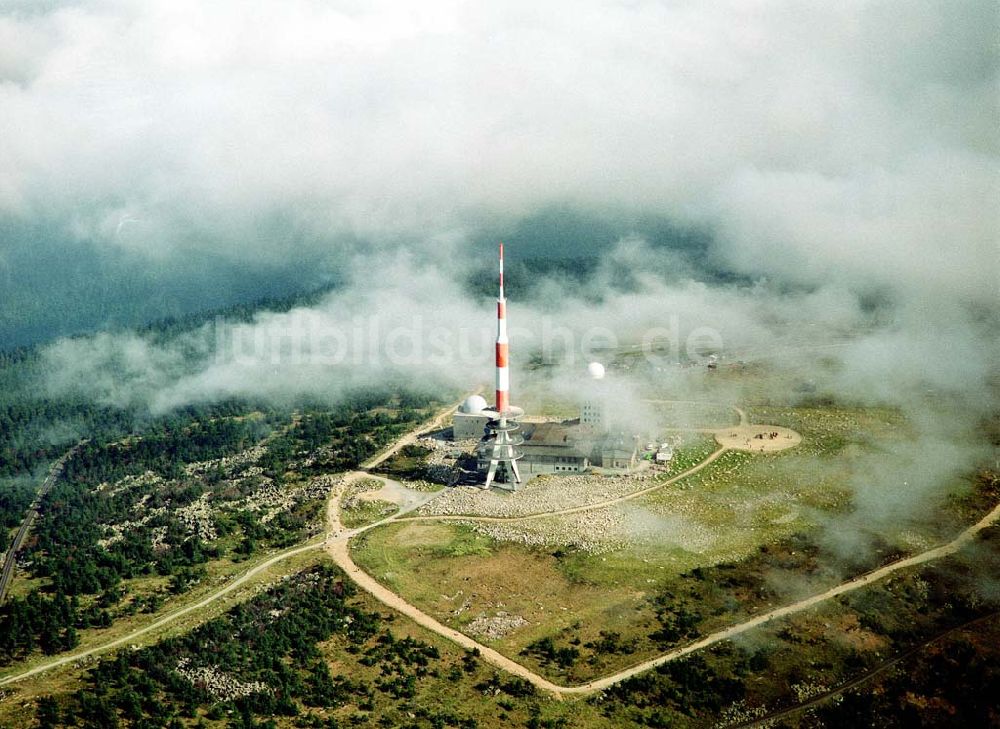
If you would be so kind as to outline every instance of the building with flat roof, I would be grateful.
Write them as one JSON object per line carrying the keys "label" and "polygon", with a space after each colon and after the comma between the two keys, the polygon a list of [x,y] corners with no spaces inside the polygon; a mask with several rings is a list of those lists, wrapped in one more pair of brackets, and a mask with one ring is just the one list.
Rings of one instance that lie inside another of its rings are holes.
{"label": "building with flat roof", "polygon": [[[617,470],[626,470],[636,465],[638,452],[636,443],[624,436],[603,434],[591,426],[583,424],[578,420],[562,422],[522,423],[521,432],[524,441],[518,446],[522,456],[519,461],[523,474],[527,478],[543,474],[564,474],[583,473],[594,467]],[[488,468],[492,444],[490,438],[486,437],[480,443],[476,450],[478,470],[482,473]]]}
{"label": "building with flat roof", "polygon": [[[573,426],[564,423],[547,422],[543,423],[523,423],[521,431],[523,441],[520,446],[522,455],[520,463],[526,475],[537,475],[547,473],[578,473],[586,471],[590,466],[591,443],[587,440],[583,440]],[[481,464],[485,458],[480,457]]]}

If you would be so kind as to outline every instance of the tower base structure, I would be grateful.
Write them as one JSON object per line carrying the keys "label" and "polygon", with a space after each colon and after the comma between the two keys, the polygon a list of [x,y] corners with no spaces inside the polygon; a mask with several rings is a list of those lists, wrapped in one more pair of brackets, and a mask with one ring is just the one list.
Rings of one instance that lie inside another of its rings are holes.
{"label": "tower base structure", "polygon": [[492,445],[486,447],[490,452],[489,464],[483,489],[489,489],[494,482],[498,487],[516,491],[518,486],[522,482],[517,462],[523,456],[519,446],[524,442],[518,431],[520,427],[516,419],[516,413],[501,413],[499,418],[490,422],[487,426],[487,431],[493,434]]}

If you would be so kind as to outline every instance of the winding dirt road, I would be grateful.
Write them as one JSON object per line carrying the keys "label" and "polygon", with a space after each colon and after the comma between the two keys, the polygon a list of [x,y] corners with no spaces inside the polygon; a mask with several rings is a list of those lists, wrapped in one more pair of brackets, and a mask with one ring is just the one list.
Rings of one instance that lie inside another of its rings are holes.
{"label": "winding dirt road", "polygon": [[[125,644],[134,643],[136,639],[206,606],[235,590],[254,576],[283,560],[303,552],[324,547],[324,542],[314,538],[303,544],[280,552],[253,567],[236,579],[195,603],[181,607],[126,635],[84,650],[60,656],[36,665],[29,669],[0,678],[0,686],[16,682]],[[441,410],[429,420],[421,422],[386,449],[365,463],[364,467],[372,467],[383,461],[408,443],[413,443],[419,434],[437,428],[448,415],[456,409],[457,405]],[[348,475],[351,479],[361,476],[384,479],[358,471]],[[405,513],[424,504],[424,500],[403,512],[395,514]],[[330,500],[336,506],[336,493]],[[367,527],[379,526],[384,520]],[[339,515],[337,515],[334,523],[339,524]],[[295,413],[293,420],[298,419]]]}
{"label": "winding dirt road", "polygon": [[[460,403],[441,410],[429,420],[423,421],[391,444],[387,448],[360,464],[359,469],[370,469],[382,463],[407,445],[413,444],[421,434],[441,428],[446,418],[456,411],[460,404]],[[466,395],[479,394],[483,388],[479,388]]]}
{"label": "winding dirt road", "polygon": [[[356,471],[348,474],[341,482],[340,486],[331,496],[327,509],[328,527],[327,550],[336,564],[362,589],[390,608],[410,618],[418,624],[469,650],[478,650],[484,658],[492,664],[510,673],[524,678],[539,688],[558,695],[564,689],[496,651],[480,643],[460,632],[441,623],[384,586],[355,564],[350,554],[349,540],[366,531],[395,520],[406,512],[399,512],[375,523],[349,530],[341,526],[339,512],[339,496],[343,488],[359,478],[371,478],[370,474],[363,471]],[[408,511],[418,508],[444,492],[440,491],[428,495],[426,499],[410,507]]]}
{"label": "winding dirt road", "polygon": [[22,680],[41,673],[126,644],[133,643],[140,637],[156,629],[166,625],[190,613],[206,606],[236,589],[260,572],[283,560],[300,553],[322,547],[322,543],[314,538],[307,543],[278,553],[253,567],[215,592],[194,603],[185,606],[165,615],[151,623],[124,636],[79,652],[69,654],[41,663],[30,669],[0,678],[0,686]]}
{"label": "winding dirt road", "polygon": [[777,608],[726,629],[720,630],[692,643],[607,677],[578,686],[564,689],[564,693],[585,693],[600,690],[633,676],[735,636],[774,620],[803,611],[823,602],[872,584],[900,570],[919,565],[953,554],[971,542],[979,532],[995,523],[1000,517],[1000,504],[982,519],[962,532],[952,541],[933,549],[889,564],[810,597],[783,607]]}
{"label": "winding dirt road", "polygon": [[[328,512],[334,529],[339,531],[339,536],[330,540],[327,548],[335,562],[363,589],[387,606],[409,617],[420,625],[435,632],[467,649],[478,649],[485,660],[502,669],[529,681],[539,689],[561,696],[597,692],[634,676],[736,636],[770,622],[805,610],[846,593],[868,586],[898,571],[950,555],[967,545],[983,530],[1000,520],[1000,504],[978,522],[960,533],[954,540],[933,549],[889,564],[805,599],[768,611],[736,625],[712,633],[698,640],[608,676],[575,686],[559,686],[522,665],[450,627],[444,625],[384,586],[358,567],[350,556],[349,539],[367,530],[395,519],[398,514],[371,525],[353,530],[338,530],[339,518],[335,497]],[[354,478],[365,474],[355,471]]]}
{"label": "winding dirt road", "polygon": [[[388,607],[407,616],[418,624],[469,650],[478,650],[484,659],[495,666],[527,680],[540,689],[558,696],[593,693],[666,663],[680,658],[753,629],[774,620],[803,611],[838,596],[867,586],[903,569],[925,563],[954,553],[972,541],[980,531],[996,522],[1000,516],[1000,504],[975,524],[944,545],[882,567],[810,597],[770,611],[618,672],[577,686],[560,686],[493,649],[438,621],[380,583],[356,564],[350,554],[350,539],[370,529],[395,520],[441,520],[520,521],[581,512],[621,503],[666,486],[701,470],[728,450],[723,445],[703,461],[678,475],[636,492],[595,504],[518,517],[476,517],[452,515],[405,517],[406,513],[430,501],[441,492],[433,494],[423,501],[373,524],[351,530],[342,529],[339,517],[339,491],[332,495],[328,508],[328,531],[327,549],[334,561],[362,588]],[[342,483],[344,487],[353,479],[369,476],[363,470],[351,473]],[[734,408],[739,416],[740,427],[748,427],[748,417],[742,409]],[[389,450],[385,457],[394,452],[397,448]]]}
{"label": "winding dirt road", "polygon": [[[575,686],[560,686],[511,659],[438,621],[381,584],[355,564],[350,554],[350,539],[368,530],[398,519],[434,499],[444,491],[428,494],[426,498],[414,501],[403,510],[372,524],[349,530],[340,525],[339,499],[344,487],[356,479],[374,477],[362,469],[347,474],[330,493],[327,509],[328,523],[325,542],[313,541],[274,555],[215,592],[190,605],[182,607],[127,635],[92,648],[49,660],[24,671],[0,678],[0,685],[9,684],[134,641],[139,637],[206,606],[238,588],[253,576],[286,558],[322,546],[357,585],[388,607],[405,615],[418,624],[469,650],[478,650],[486,661],[558,697],[592,693],[770,622],[805,610],[846,593],[865,587],[903,569],[923,564],[952,554],[972,542],[979,533],[1000,520],[1000,505],[949,542],[927,551],[889,564],[810,597],[770,611],[608,676]],[[598,504],[526,516],[519,519],[532,519],[595,509],[631,499],[687,476],[706,466],[728,449],[721,447],[699,464],[676,476],[645,489]],[[414,428],[381,453],[363,464],[362,468],[370,468],[380,463],[407,444],[414,442],[420,433],[440,426],[454,406]],[[467,519],[471,517],[435,516],[426,519]],[[746,417],[739,411],[742,424]]]}

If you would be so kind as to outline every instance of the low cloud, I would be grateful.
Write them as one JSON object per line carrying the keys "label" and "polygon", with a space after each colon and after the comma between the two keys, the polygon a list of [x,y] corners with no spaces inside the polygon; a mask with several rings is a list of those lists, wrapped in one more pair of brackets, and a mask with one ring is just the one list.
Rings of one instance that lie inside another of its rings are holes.
{"label": "low cloud", "polygon": [[[494,239],[519,230],[510,260],[562,256],[571,275],[538,274],[511,303],[515,397],[529,359],[574,352],[552,375],[553,387],[571,393],[601,337],[637,343],[653,332],[683,358],[694,332],[714,331],[731,358],[767,359],[789,370],[827,348],[835,365],[816,370],[812,390],[839,399],[903,409],[917,445],[883,453],[857,477],[858,504],[884,520],[974,462],[988,445],[976,429],[996,408],[998,228],[996,7],[987,2],[804,4],[798,2],[505,4],[498,8],[452,2],[333,5],[308,0],[205,3],[99,1],[0,5],[0,261],[11,304],[0,325],[26,339],[61,330],[52,322],[23,334],[8,322],[38,321],[86,294],[62,281],[58,261],[72,261],[96,292],[73,325],[83,330],[118,320],[99,303],[114,297],[119,308],[210,304],[215,288],[246,298],[230,281],[285,282],[274,290],[338,283],[318,305],[285,313],[260,312],[247,327],[225,320],[170,341],[110,333],[52,343],[45,349],[49,392],[84,391],[102,402],[165,409],[227,397],[329,397],[376,384],[460,391],[490,378],[492,301],[469,285],[472,274],[492,266]],[[561,236],[532,233],[525,223],[554,210],[567,211]],[[660,384],[688,388],[690,375],[676,366],[662,369]],[[49,300],[42,306],[38,271],[50,269]],[[627,379],[622,403],[639,399],[640,384]],[[747,395],[735,384],[714,394],[735,400]],[[374,345],[354,342],[377,323]]]}

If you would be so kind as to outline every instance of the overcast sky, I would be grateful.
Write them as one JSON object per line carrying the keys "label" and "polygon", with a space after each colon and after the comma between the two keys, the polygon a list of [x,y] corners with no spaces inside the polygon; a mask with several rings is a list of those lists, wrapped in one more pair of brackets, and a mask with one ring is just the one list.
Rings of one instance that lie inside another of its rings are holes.
{"label": "overcast sky", "polygon": [[[327,329],[377,314],[383,326],[424,334],[428,323],[488,335],[481,356],[404,366],[289,367],[262,353],[246,362],[211,355],[217,341],[207,329],[173,345],[122,332],[56,342],[44,349],[49,393],[79,392],[109,403],[147,405],[153,411],[223,397],[328,397],[372,383],[474,385],[490,376],[491,305],[468,293],[469,273],[492,267],[497,237],[509,239],[511,257],[555,255],[590,259],[583,283],[554,276],[512,302],[515,401],[528,336],[549,323],[579,332],[597,325],[629,338],[677,317],[683,330],[712,327],[732,351],[776,352],[789,341],[853,336],[815,387],[845,401],[898,406],[907,417],[909,441],[887,444],[856,472],[859,513],[893,519],[993,452],[981,424],[996,413],[1000,218],[998,166],[998,8],[993,0],[591,2],[387,2],[116,0],[85,2],[0,1],[0,345],[5,346],[338,283],[316,306],[289,314],[261,312],[251,332],[281,335],[301,317]],[[579,392],[579,368],[565,372],[561,392]]]}
{"label": "overcast sky", "polygon": [[0,2],[0,231],[0,267],[12,287],[33,260],[19,246],[138,262],[165,275],[190,266],[191,255],[246,268],[283,268],[296,259],[334,268],[343,253],[406,245],[448,258],[483,229],[499,230],[552,205],[600,216],[653,215],[713,231],[713,256],[733,270],[812,283],[835,280],[913,287],[947,296],[990,297],[997,286],[997,7],[992,1],[795,2],[733,0],[729,2],[312,2],[305,0],[218,2],[155,1],[37,2]]}

